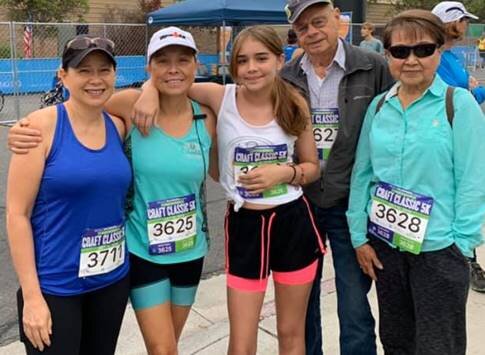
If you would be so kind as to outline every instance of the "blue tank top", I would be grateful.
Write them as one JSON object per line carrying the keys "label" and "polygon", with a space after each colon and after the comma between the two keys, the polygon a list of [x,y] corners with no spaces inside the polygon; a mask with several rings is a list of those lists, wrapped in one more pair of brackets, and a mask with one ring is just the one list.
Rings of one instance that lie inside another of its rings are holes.
{"label": "blue tank top", "polygon": [[104,148],[96,150],[90,149],[81,144],[74,135],[67,112],[62,103],[57,108],[57,123],[51,149],[46,161],[31,219],[34,240],[36,264],[41,290],[48,294],[64,296],[80,294],[104,287],[124,277],[129,269],[128,258],[125,254],[124,223],[124,206],[126,194],[131,181],[131,171],[128,160],[124,154],[121,140],[114,124],[109,116],[104,112],[106,136]]}
{"label": "blue tank top", "polygon": [[[129,252],[153,263],[168,264],[190,261],[203,257],[207,252],[206,233],[202,230],[203,220],[200,189],[207,173],[211,140],[203,119],[193,120],[191,128],[185,136],[178,138],[168,135],[160,128],[155,127],[151,129],[149,136],[143,137],[137,129],[132,129],[127,142],[128,156],[131,157],[134,177],[134,195],[129,199],[131,211],[128,215],[127,226],[127,240]],[[195,116],[200,113],[199,105],[193,101],[192,105]]]}

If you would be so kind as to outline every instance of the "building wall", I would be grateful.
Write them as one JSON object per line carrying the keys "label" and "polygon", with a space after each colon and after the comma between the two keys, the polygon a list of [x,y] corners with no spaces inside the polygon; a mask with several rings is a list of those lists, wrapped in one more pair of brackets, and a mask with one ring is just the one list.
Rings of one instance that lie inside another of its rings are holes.
{"label": "building wall", "polygon": [[93,23],[105,22],[107,14],[111,8],[119,8],[128,11],[134,11],[138,9],[138,0],[90,0],[89,3],[89,12],[84,16],[84,20],[89,23]]}
{"label": "building wall", "polygon": [[374,2],[368,2],[367,7],[366,21],[376,24],[384,24],[392,18],[394,9],[389,0],[379,0]]}
{"label": "building wall", "polygon": [[6,13],[7,12],[6,9],[0,6],[0,22],[7,21],[8,21]]}
{"label": "building wall", "polygon": [[[102,22],[106,21],[106,16],[110,8],[114,8],[121,9],[125,11],[136,11],[139,9],[139,5],[138,0],[90,0],[89,3],[90,7],[90,11],[85,17],[85,22]],[[164,7],[170,5],[176,2],[178,0],[161,0],[161,6]]]}

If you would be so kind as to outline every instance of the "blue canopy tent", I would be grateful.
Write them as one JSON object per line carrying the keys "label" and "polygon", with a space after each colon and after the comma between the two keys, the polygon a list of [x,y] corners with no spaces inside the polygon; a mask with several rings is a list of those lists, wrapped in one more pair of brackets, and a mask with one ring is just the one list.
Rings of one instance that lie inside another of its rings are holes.
{"label": "blue canopy tent", "polygon": [[[225,26],[245,26],[257,24],[288,24],[286,15],[284,8],[286,4],[286,0],[186,0],[147,14],[147,24],[152,25],[213,26],[222,26],[225,34]],[[226,81],[225,69],[223,72],[223,82]],[[226,63],[219,63],[219,66],[224,66]]]}
{"label": "blue canopy tent", "polygon": [[147,23],[150,25],[177,25],[200,26],[243,26],[257,24],[288,24],[287,19],[284,9],[287,0],[186,0],[147,14]]}

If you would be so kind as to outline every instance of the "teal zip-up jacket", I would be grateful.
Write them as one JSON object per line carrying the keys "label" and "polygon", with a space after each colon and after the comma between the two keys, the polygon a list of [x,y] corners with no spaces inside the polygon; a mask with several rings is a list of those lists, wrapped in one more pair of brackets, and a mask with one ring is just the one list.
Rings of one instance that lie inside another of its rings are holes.
{"label": "teal zip-up jacket", "polygon": [[[423,252],[443,249],[455,243],[465,256],[472,257],[474,248],[483,243],[481,227],[485,217],[485,116],[472,95],[466,89],[456,88],[454,94],[454,113],[453,128],[449,123],[446,116],[445,99],[447,86],[439,76],[435,76],[433,83],[420,98],[403,110],[397,95],[398,83],[394,85],[388,93],[377,96],[368,108],[359,140],[354,168],[352,173],[349,209],[347,214],[353,246],[356,248],[368,242],[367,229],[368,215],[377,182],[386,182],[434,199],[429,222],[422,247]],[[376,115],[376,107],[382,95],[387,95],[384,103]]]}

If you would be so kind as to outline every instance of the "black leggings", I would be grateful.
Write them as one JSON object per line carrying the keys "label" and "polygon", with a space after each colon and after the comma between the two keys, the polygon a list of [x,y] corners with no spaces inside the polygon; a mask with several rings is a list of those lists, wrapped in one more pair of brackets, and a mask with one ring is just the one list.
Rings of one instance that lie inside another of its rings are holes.
{"label": "black leggings", "polygon": [[43,294],[44,298],[48,304],[52,319],[52,325],[51,346],[46,346],[42,352],[34,348],[24,333],[22,324],[23,300],[21,289],[17,293],[17,302],[18,306],[20,338],[24,344],[28,355],[107,355],[114,354],[119,333],[129,293],[129,279],[127,275],[122,280],[101,289],[80,295],[63,297]]}
{"label": "black leggings", "polygon": [[401,355],[405,354],[424,355],[466,355],[466,306],[470,277],[468,260],[455,245],[436,251],[424,252],[418,255],[400,251],[371,236],[369,240],[384,268],[377,271],[377,279],[376,286],[379,310],[380,336],[385,354]]}

